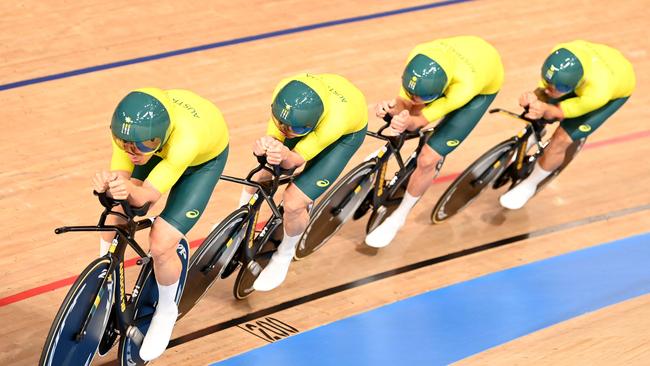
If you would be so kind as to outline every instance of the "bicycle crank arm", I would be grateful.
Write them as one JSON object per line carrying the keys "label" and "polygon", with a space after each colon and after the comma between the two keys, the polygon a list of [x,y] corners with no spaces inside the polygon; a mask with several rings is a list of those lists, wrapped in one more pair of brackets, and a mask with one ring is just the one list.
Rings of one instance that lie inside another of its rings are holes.
{"label": "bicycle crank arm", "polygon": [[137,346],[138,350],[142,345],[144,339],[144,335],[143,334],[139,329],[138,327],[131,325],[130,325],[126,332],[126,336],[133,340],[134,344]]}

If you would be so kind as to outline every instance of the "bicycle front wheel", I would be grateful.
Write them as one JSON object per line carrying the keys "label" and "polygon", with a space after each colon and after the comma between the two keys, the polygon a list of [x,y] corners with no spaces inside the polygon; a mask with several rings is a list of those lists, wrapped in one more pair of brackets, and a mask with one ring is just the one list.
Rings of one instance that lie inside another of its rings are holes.
{"label": "bicycle front wheel", "polygon": [[432,211],[431,218],[432,223],[437,224],[443,222],[456,214],[466,207],[495,179],[499,176],[508,165],[510,161],[513,157],[517,146],[515,140],[511,139],[503,142],[495,146],[489,150],[480,157],[458,176],[446,190],[437,202]]}
{"label": "bicycle front wheel", "polygon": [[233,288],[233,295],[238,300],[242,300],[251,295],[254,291],[253,285],[255,281],[264,268],[268,265],[273,254],[274,250],[270,248],[275,246],[269,241],[263,245],[253,260],[251,260],[242,267],[238,273]]}
{"label": "bicycle front wheel", "polygon": [[[118,352],[118,358],[121,366],[143,366],[149,362],[141,359],[140,354],[141,340],[129,334],[129,327],[135,327],[141,335],[146,336],[157,305],[159,296],[157,283],[152,262],[148,262],[142,269],[136,282],[136,286],[130,300],[133,307],[132,319],[129,322],[126,333],[121,336]],[[189,245],[185,238],[181,238],[176,248],[176,252],[182,264],[178,287],[176,293],[175,301],[178,306],[187,282]],[[140,283],[141,284],[137,294],[135,290]]]}
{"label": "bicycle front wheel", "polygon": [[373,187],[373,181],[376,164],[374,160],[360,164],[339,180],[313,210],[309,223],[297,247],[294,257],[297,260],[303,259],[321,248],[349,219],[366,198]]}
{"label": "bicycle front wheel", "polygon": [[188,278],[183,293],[179,307],[179,319],[192,309],[197,302],[201,299],[219,276],[220,278],[226,267],[232,260],[244,236],[243,223],[248,214],[248,208],[240,208],[232,213],[225,219],[210,233],[191,258],[188,270]]}
{"label": "bicycle front wheel", "polygon": [[[108,322],[115,293],[115,275],[108,273],[111,262],[110,257],[103,257],[95,260],[83,271],[72,286],[65,298],[55,318],[46,340],[38,365],[79,365],[90,364],[97,350]],[[89,319],[83,334],[79,333],[86,319]],[[106,282],[102,285],[106,276],[110,276]]]}

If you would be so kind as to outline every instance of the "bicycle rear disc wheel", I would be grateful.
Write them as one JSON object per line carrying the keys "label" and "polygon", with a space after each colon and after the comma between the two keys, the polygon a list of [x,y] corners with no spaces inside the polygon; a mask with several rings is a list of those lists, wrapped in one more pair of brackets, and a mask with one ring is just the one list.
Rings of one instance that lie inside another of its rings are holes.
{"label": "bicycle rear disc wheel", "polygon": [[448,219],[456,214],[469,205],[492,181],[498,177],[503,170],[507,167],[515,152],[516,142],[513,140],[507,140],[493,147],[481,156],[456,178],[439,199],[431,212],[431,220],[433,224],[438,224]]}
{"label": "bicycle rear disc wheel", "polygon": [[[108,273],[111,262],[110,257],[103,257],[95,260],[83,271],[72,286],[65,298],[55,318],[46,340],[40,360],[38,365],[79,365],[90,364],[97,350],[107,325],[115,292],[115,279],[114,272],[101,289],[102,282]],[[86,327],[85,334],[80,340],[76,339],[89,311],[93,312]]]}
{"label": "bicycle rear disc wheel", "polygon": [[[376,165],[376,161],[369,161],[360,164],[338,181],[313,210],[309,223],[297,246],[294,258],[300,260],[310,255],[322,247],[349,219],[366,198],[373,186],[373,171]],[[344,207],[340,207],[343,201],[347,201]]]}
{"label": "bicycle rear disc wheel", "polygon": [[[188,269],[188,279],[185,286],[179,307],[179,319],[192,309],[210,288],[217,278],[220,278],[226,267],[232,260],[245,233],[245,228],[242,224],[248,214],[248,208],[240,208],[232,213],[217,226],[208,236],[191,257]],[[212,269],[208,267],[213,263]]]}

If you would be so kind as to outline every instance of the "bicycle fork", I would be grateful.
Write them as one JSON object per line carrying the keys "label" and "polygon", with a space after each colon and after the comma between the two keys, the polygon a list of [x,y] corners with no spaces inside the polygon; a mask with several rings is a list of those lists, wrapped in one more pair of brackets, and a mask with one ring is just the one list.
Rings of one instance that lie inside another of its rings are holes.
{"label": "bicycle fork", "polygon": [[[107,295],[106,290],[107,286],[106,285],[111,282],[114,282],[112,274],[115,269],[114,261],[111,261],[109,268],[103,275],[103,279],[101,284],[98,288],[96,293],[94,297],[95,299],[92,306],[89,310],[79,331],[76,335],[75,338],[77,342],[81,342],[84,338],[87,333],[87,328],[92,318],[96,312],[103,297]],[[112,291],[115,290],[113,286]]]}

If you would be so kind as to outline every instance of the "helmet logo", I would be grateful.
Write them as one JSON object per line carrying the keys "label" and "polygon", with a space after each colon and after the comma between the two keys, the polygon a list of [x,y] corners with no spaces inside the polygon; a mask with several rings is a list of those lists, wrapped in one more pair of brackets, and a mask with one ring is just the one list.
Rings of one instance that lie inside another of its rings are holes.
{"label": "helmet logo", "polygon": [[291,106],[287,104],[285,104],[285,106],[282,110],[280,114],[280,118],[285,119],[287,119],[290,112]]}
{"label": "helmet logo", "polygon": [[560,70],[553,65],[551,65],[549,69],[546,72],[545,76],[547,80],[551,80],[555,72],[556,71]]}
{"label": "helmet logo", "polygon": [[317,181],[316,184],[319,187],[327,187],[330,183],[330,181],[326,179],[324,179]]}
{"label": "helmet logo", "polygon": [[122,125],[121,132],[122,134],[129,135],[130,131],[130,128],[132,123],[132,119],[128,116],[127,117],[126,115],[125,120]]}
{"label": "helmet logo", "polygon": [[409,82],[408,87],[411,89],[415,89],[417,82],[417,78],[416,76],[412,76],[410,81]]}

